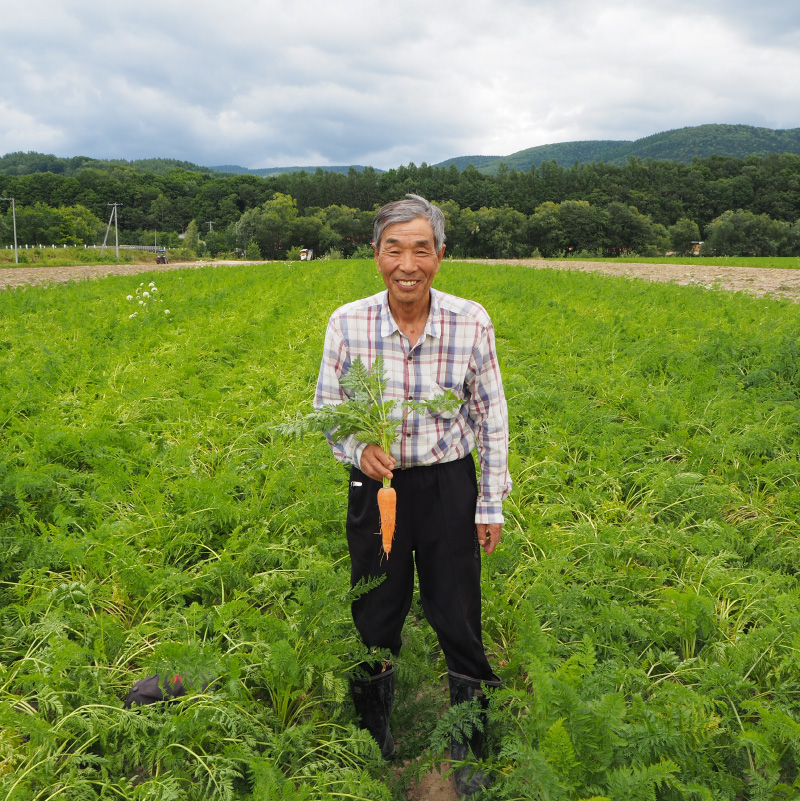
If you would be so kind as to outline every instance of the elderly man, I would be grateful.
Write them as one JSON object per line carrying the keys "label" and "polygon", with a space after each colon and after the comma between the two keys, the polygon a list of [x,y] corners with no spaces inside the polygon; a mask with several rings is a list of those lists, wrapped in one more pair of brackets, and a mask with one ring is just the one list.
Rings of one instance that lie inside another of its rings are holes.
{"label": "elderly man", "polygon": [[[486,699],[482,688],[501,685],[487,659],[481,637],[480,550],[491,555],[502,538],[502,501],[512,489],[508,468],[508,421],[491,320],[481,305],[431,288],[445,252],[443,211],[420,196],[407,195],[406,199],[387,204],[375,216],[373,245],[377,267],[387,290],[337,309],[329,320],[314,406],[345,401],[348,395],[338,382],[357,356],[368,366],[381,354],[388,379],[384,398],[426,400],[448,389],[461,401],[460,409],[435,415],[414,413],[405,419],[390,453],[350,437],[332,445],[335,458],[352,465],[346,527],[353,583],[384,576],[383,582],[358,598],[352,605],[353,620],[366,646],[400,653],[402,628],[412,601],[415,562],[424,614],[435,630],[448,667],[451,705],[479,699],[485,717]],[[394,672],[390,664],[370,664],[350,680],[356,710],[387,758],[395,748],[389,725],[394,693]],[[381,547],[377,492],[386,476],[397,491],[397,524],[391,557],[387,559]],[[467,738],[454,733],[450,756],[454,761],[482,758],[483,733],[476,727]],[[487,783],[485,777],[465,766],[455,773],[460,794],[471,795]],[[473,451],[477,453],[481,477],[477,481]]]}

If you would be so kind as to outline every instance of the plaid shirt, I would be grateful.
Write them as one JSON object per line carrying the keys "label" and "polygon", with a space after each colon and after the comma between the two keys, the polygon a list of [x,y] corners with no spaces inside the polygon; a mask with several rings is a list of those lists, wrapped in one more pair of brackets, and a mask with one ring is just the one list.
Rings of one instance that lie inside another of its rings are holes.
{"label": "plaid shirt", "polygon": [[[407,399],[426,400],[449,388],[463,403],[458,411],[422,416],[413,412],[400,425],[399,436],[390,450],[400,469],[460,459],[477,448],[480,467],[479,494],[476,511],[476,523],[503,523],[502,503],[513,487],[508,470],[508,415],[495,349],[494,328],[488,315],[480,304],[431,289],[431,306],[425,329],[413,349],[391,316],[386,291],[341,307],[332,314],[328,325],[314,403],[315,408],[345,401],[348,396],[338,381],[358,355],[369,368],[378,354],[383,356],[387,382],[383,398],[401,401]],[[341,461],[359,466],[365,445],[351,436],[335,444],[328,436],[334,455]],[[398,418],[403,413],[398,404],[393,411]]]}

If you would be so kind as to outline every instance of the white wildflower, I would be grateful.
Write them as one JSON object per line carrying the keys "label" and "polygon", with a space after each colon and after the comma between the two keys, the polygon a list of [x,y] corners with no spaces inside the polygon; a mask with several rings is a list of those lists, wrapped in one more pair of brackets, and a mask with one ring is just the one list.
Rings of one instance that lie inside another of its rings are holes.
{"label": "white wildflower", "polygon": [[129,319],[131,319],[137,316],[138,316],[138,312],[135,312],[129,315]]}
{"label": "white wildflower", "polygon": [[150,297],[150,293],[146,291],[145,290],[142,294],[142,295],[144,298],[148,298]]}
{"label": "white wildflower", "polygon": [[152,287],[151,292],[154,293],[158,292],[158,290],[156,286]]}
{"label": "white wildflower", "polygon": [[165,309],[164,312],[167,316],[168,315],[170,314],[170,310],[169,309]]}
{"label": "white wildflower", "polygon": [[155,285],[155,284],[152,280],[149,284],[150,287],[154,287]]}
{"label": "white wildflower", "polygon": [[128,294],[126,299],[129,301],[133,300],[133,295]]}
{"label": "white wildflower", "polygon": [[139,305],[144,307],[145,303],[143,300],[139,300]]}

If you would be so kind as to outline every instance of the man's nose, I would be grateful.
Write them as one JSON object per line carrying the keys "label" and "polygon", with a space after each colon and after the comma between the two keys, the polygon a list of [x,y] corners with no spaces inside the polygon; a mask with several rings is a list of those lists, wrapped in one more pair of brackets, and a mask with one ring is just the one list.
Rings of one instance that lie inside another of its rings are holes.
{"label": "man's nose", "polygon": [[412,250],[405,250],[401,252],[400,267],[403,271],[412,272],[417,268],[414,260],[414,255]]}

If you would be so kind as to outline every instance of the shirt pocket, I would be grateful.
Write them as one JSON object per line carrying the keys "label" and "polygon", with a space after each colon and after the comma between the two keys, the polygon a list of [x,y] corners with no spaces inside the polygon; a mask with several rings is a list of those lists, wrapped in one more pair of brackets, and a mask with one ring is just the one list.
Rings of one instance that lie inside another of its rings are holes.
{"label": "shirt pocket", "polygon": [[429,400],[437,395],[449,392],[453,394],[459,402],[459,407],[454,410],[444,409],[430,415],[437,419],[451,419],[459,415],[461,409],[467,399],[463,385],[447,387],[431,381],[428,397]]}

